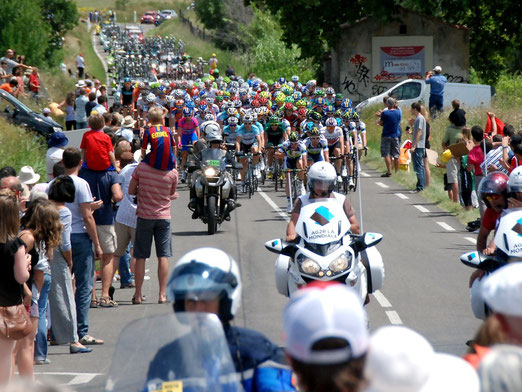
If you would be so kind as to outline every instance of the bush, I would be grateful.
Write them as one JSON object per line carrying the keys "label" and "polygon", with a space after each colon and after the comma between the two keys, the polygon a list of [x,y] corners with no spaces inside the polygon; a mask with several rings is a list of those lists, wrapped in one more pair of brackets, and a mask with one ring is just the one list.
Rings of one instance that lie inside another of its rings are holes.
{"label": "bush", "polygon": [[522,74],[518,73],[511,75],[504,73],[500,75],[500,76],[496,86],[497,102],[498,104],[504,106],[502,107],[511,106],[520,107],[522,104]]}

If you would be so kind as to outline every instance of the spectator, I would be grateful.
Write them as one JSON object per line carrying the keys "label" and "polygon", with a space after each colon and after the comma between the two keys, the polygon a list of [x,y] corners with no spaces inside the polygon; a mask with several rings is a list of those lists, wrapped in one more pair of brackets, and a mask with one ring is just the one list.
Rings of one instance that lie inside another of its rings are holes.
{"label": "spectator", "polygon": [[92,109],[99,104],[97,103],[96,99],[96,95],[94,92],[90,92],[88,95],[88,99],[89,101],[85,104],[85,108],[86,116],[89,117],[90,117]]}
{"label": "spectator", "polygon": [[29,79],[29,89],[31,92],[32,98],[36,100],[38,103],[40,84],[40,82],[39,75],[37,67],[33,68]]}
{"label": "spectator", "polygon": [[5,61],[7,64],[7,68],[6,66],[5,70],[8,75],[14,75],[14,69],[15,67],[19,67],[27,69],[31,69],[31,67],[24,64],[19,63],[15,61],[14,52],[12,49],[7,49],[5,57],[0,58],[0,62]]}
{"label": "spectator", "polygon": [[99,80],[97,79],[95,79],[93,83],[93,87],[92,91],[96,93],[97,100],[102,94],[100,91],[101,84]]}
{"label": "spectator", "polygon": [[[143,161],[153,167],[159,170],[165,170],[169,171],[176,167],[176,159],[173,150],[176,144],[175,141],[174,136],[169,128],[162,126],[163,120],[163,112],[161,108],[157,107],[154,107],[149,111],[148,116],[151,126],[151,127],[145,131],[141,148]],[[151,151],[146,155],[147,148],[150,143]]]}
{"label": "spectator", "polygon": [[8,64],[6,60],[1,60],[0,63],[0,83],[2,84],[9,81],[13,75],[12,74],[8,74],[6,70],[7,70],[7,66]]}
{"label": "spectator", "polygon": [[66,148],[63,154],[63,162],[66,170],[66,174],[72,178],[75,186],[75,200],[71,203],[66,203],[66,207],[71,211],[72,220],[71,225],[71,245],[73,261],[73,271],[76,281],[75,299],[77,319],[77,330],[79,342],[85,345],[100,344],[104,342],[89,335],[89,322],[88,315],[93,287],[94,263],[94,256],[101,258],[103,253],[99,241],[92,211],[102,206],[103,200],[94,202],[90,189],[89,184],[78,176],[82,161],[80,150],[75,148]]}
{"label": "spectator", "polygon": [[121,125],[121,127],[117,132],[116,130],[116,135],[123,137],[126,140],[131,143],[133,142],[134,134],[133,130],[136,122],[132,117],[133,116],[125,116]]}
{"label": "spectator", "polygon": [[460,101],[458,100],[453,100],[452,102],[452,106],[453,110],[450,114],[448,120],[449,118],[450,123],[454,125],[455,127],[460,128],[466,125],[466,120],[465,116],[466,112],[464,110],[460,109]]}
{"label": "spectator", "polygon": [[500,268],[484,279],[481,290],[483,299],[492,311],[494,317],[498,319],[501,325],[506,338],[506,343],[522,346],[522,308],[519,303],[522,303],[522,263],[512,263]]}
{"label": "spectator", "polygon": [[63,132],[54,132],[50,137],[47,143],[48,145],[48,149],[46,155],[46,165],[47,181],[51,181],[53,177],[52,174],[53,166],[57,163],[62,161],[63,151],[65,147],[68,143],[68,139]]}
{"label": "spectator", "polygon": [[116,165],[113,149],[113,146],[109,136],[105,134],[102,130],[105,124],[105,120],[103,115],[94,113],[89,118],[89,124],[90,130],[83,135],[80,147],[82,151],[82,157],[83,161],[82,168],[98,171],[115,171]]}
{"label": "spectator", "polygon": [[[445,134],[442,140],[442,147],[444,151],[451,145],[456,144],[458,139],[462,138],[462,128],[466,122],[464,115],[465,111],[461,111],[454,114],[460,104],[457,100],[452,102],[454,108],[457,108],[449,115],[450,125],[446,130]],[[446,165],[447,189],[449,199],[456,203],[459,203],[459,184],[458,179],[459,167],[459,163],[457,159],[452,156]]]}
{"label": "spectator", "polygon": [[210,58],[209,61],[209,72],[216,69],[218,66],[218,61],[217,57],[215,53],[213,53]]}
{"label": "spectator", "polygon": [[76,61],[76,65],[78,73],[78,79],[82,79],[84,75],[85,65],[85,61],[83,56],[81,53],[77,55]]}
{"label": "spectator", "polygon": [[24,97],[25,95],[25,85],[23,76],[23,72],[22,68],[18,67],[19,68],[15,68],[15,76],[18,83],[19,95],[20,96]]}
{"label": "spectator", "polygon": [[83,87],[79,91],[78,96],[75,101],[76,111],[76,129],[84,129],[88,127],[88,118],[86,105],[88,104],[89,100],[86,95],[86,91]]}
{"label": "spectator", "polygon": [[444,104],[443,100],[444,96],[444,87],[447,82],[446,77],[442,73],[442,68],[440,66],[436,66],[433,70],[428,72],[426,76],[426,84],[431,85],[429,101],[429,106],[431,117],[435,119],[438,112],[442,112]]}
{"label": "spectator", "polygon": [[478,373],[481,383],[481,392],[495,392],[502,391],[509,392],[522,390],[522,348],[510,345],[499,345],[492,348],[490,352],[483,359],[478,369]]}
{"label": "spectator", "polygon": [[36,173],[35,173],[34,169],[30,166],[23,166],[20,170],[18,177],[21,183],[26,185],[29,187],[29,191],[40,179],[40,175]]}
{"label": "spectator", "polygon": [[429,187],[431,183],[431,176],[430,165],[429,160],[427,154],[427,150],[431,148],[430,141],[431,134],[431,130],[430,119],[429,114],[425,107],[421,105],[421,115],[425,118],[426,122],[426,126],[425,147],[425,152],[423,161],[424,161],[426,187]]}
{"label": "spectator", "polygon": [[229,64],[228,64],[226,69],[225,71],[225,75],[230,78],[231,76],[235,75],[235,69]]}
{"label": "spectator", "polygon": [[[474,146],[471,150],[468,155],[468,163],[467,170],[474,173],[475,178],[475,182],[477,189],[483,177],[482,169],[480,167],[484,160],[484,151],[485,149],[483,141],[484,137],[484,132],[480,126],[473,126],[471,130],[472,135],[472,139]],[[482,217],[486,209],[486,206],[483,200],[479,196],[479,202],[480,216]]]}
{"label": "spectator", "polygon": [[58,108],[62,108],[65,107],[65,123],[67,131],[77,129],[76,111],[75,104],[75,92],[69,92],[63,102],[59,104]]}
{"label": "spectator", "polygon": [[398,170],[398,159],[400,155],[399,138],[399,127],[401,119],[401,115],[399,111],[394,108],[395,104],[395,98],[389,97],[386,102],[387,110],[381,112],[379,124],[383,127],[381,139],[381,155],[384,159],[387,171],[380,177],[390,177],[392,168],[392,158],[393,160],[393,165],[396,173]]}
{"label": "spectator", "polygon": [[425,151],[426,129],[426,121],[421,112],[421,108],[420,104],[415,102],[411,106],[411,112],[415,117],[412,130],[412,145],[410,149],[412,156],[413,167],[417,176],[417,182],[415,192],[421,192],[425,186],[425,178],[424,159]]}
{"label": "spectator", "polygon": [[[95,112],[102,115],[108,112],[105,106],[107,100],[106,96],[100,96],[97,101],[97,104],[92,108],[91,113]],[[94,92],[90,94],[95,94]]]}
{"label": "spectator", "polygon": [[0,89],[1,89],[7,92],[17,98],[19,95],[20,91],[16,77],[12,77],[9,81],[8,83],[3,83],[5,84],[0,85]]}
{"label": "spectator", "polygon": [[[17,172],[16,171],[13,167],[7,166],[6,166],[0,169],[0,180],[1,180],[6,177],[15,177],[17,176]],[[0,187],[0,189],[2,188],[4,187]]]}
{"label": "spectator", "polygon": [[[23,302],[22,291],[22,286],[29,278],[30,256],[26,254],[23,241],[17,237],[20,228],[18,207],[15,198],[14,192],[4,189],[0,191],[0,252],[2,263],[0,263],[0,307],[20,306]],[[11,376],[12,356],[16,341],[0,336],[0,386],[6,384]]]}
{"label": "spectator", "polygon": [[177,197],[176,190],[178,182],[178,173],[176,169],[168,171],[156,169],[142,161],[136,168],[132,176],[128,191],[129,195],[137,195],[137,213],[136,240],[134,246],[134,257],[136,258],[135,275],[136,292],[132,300],[133,304],[140,304],[142,300],[142,288],[145,272],[145,259],[150,258],[152,241],[154,236],[156,247],[156,256],[158,257],[159,303],[166,303],[166,289],[168,274],[168,258],[172,256],[171,233],[170,227],[171,217],[170,211],[171,201]]}
{"label": "spectator", "polygon": [[362,379],[364,363],[369,341],[367,326],[367,318],[361,302],[354,290],[344,285],[320,282],[307,285],[293,296],[284,311],[283,319],[286,342],[286,352],[291,366],[297,377],[300,390],[309,391],[351,392],[359,390]]}
{"label": "spectator", "polygon": [[42,112],[43,116],[45,117],[52,118],[51,115],[51,109],[49,108],[44,108]]}

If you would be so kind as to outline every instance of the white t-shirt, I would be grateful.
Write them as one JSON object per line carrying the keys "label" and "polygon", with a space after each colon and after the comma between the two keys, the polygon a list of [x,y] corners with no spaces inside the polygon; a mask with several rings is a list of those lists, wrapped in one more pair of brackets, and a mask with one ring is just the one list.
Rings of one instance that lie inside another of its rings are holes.
{"label": "white t-shirt", "polygon": [[83,57],[79,55],[78,55],[76,60],[77,64],[77,67],[80,68],[85,68],[85,61]]}
{"label": "white t-shirt", "polygon": [[58,162],[62,161],[63,151],[65,151],[61,148],[56,147],[52,147],[47,150],[46,157],[46,165],[47,181],[51,181],[53,179],[52,175],[53,167]]}

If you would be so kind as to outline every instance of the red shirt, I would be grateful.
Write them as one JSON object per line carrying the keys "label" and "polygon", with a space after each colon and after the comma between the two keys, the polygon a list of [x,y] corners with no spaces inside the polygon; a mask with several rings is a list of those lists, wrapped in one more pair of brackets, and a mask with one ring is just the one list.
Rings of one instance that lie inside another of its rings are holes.
{"label": "red shirt", "polygon": [[477,177],[482,175],[482,171],[480,167],[480,164],[482,164],[484,160],[484,156],[481,143],[478,145],[474,146],[470,151],[468,157],[468,163],[473,165],[475,170],[474,169],[474,173]]}
{"label": "red shirt", "polygon": [[102,131],[90,130],[83,135],[80,148],[85,150],[85,160],[84,165],[90,169],[100,171],[107,170],[111,165],[109,153],[113,151],[112,143],[110,137]]}
{"label": "red shirt", "polygon": [[[37,76],[33,74],[31,74],[29,80],[30,91],[34,92],[38,92],[39,90],[39,80]],[[37,86],[36,88],[31,85],[35,85]]]}
{"label": "red shirt", "polygon": [[491,208],[486,208],[486,210],[483,216],[481,224],[482,227],[490,231],[494,230],[496,226],[497,221],[499,218],[502,212],[498,212]]}
{"label": "red shirt", "polygon": [[0,89],[4,90],[9,93],[12,94],[13,92],[13,90],[9,83],[5,83],[0,86]]}

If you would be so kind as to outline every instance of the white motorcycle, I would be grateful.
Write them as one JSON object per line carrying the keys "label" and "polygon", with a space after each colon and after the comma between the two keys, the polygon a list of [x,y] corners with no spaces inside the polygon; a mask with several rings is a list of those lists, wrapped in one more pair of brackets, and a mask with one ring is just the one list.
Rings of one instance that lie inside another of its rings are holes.
{"label": "white motorcycle", "polygon": [[375,246],[383,239],[381,234],[368,232],[361,235],[350,234],[350,223],[341,205],[333,199],[320,199],[301,208],[300,215],[296,225],[298,240],[295,244],[278,239],[266,242],[265,246],[269,251],[279,254],[275,264],[275,274],[276,286],[279,293],[289,297],[302,286],[312,281],[335,281],[347,284],[355,289],[364,303],[368,294],[374,292],[382,287],[385,273],[382,257]]}
{"label": "white motorcycle", "polygon": [[[485,255],[476,251],[466,253],[460,256],[460,261],[466,265],[484,271],[488,275],[494,271],[508,263],[522,261],[522,209],[511,209],[505,211],[501,217],[495,234],[494,241],[496,248],[495,253],[491,255]],[[490,311],[483,299],[481,293],[481,288],[484,277],[481,279],[475,279],[470,290],[470,298],[472,310],[475,317],[479,319],[484,319],[489,315]]]}

